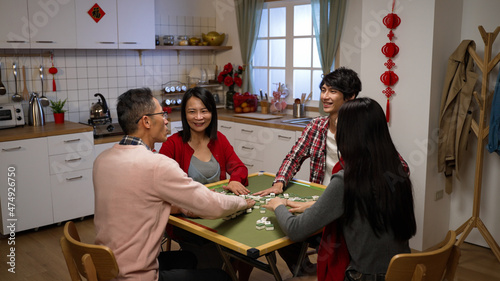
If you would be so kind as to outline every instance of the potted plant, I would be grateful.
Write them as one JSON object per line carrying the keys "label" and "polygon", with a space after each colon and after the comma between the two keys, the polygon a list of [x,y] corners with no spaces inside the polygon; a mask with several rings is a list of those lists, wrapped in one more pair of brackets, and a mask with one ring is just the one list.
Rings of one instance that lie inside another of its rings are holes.
{"label": "potted plant", "polygon": [[54,120],[56,124],[60,124],[64,123],[64,112],[67,112],[63,108],[67,100],[67,99],[63,100],[59,100],[55,101],[50,100],[50,108],[52,109],[54,116]]}

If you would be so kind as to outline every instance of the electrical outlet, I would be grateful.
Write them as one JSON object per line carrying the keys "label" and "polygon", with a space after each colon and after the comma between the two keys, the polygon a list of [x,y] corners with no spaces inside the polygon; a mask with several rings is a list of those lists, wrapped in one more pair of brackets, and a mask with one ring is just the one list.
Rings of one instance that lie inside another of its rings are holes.
{"label": "electrical outlet", "polygon": [[438,200],[442,199],[444,194],[443,195],[443,190],[440,190],[436,192],[435,197],[435,201],[439,201]]}

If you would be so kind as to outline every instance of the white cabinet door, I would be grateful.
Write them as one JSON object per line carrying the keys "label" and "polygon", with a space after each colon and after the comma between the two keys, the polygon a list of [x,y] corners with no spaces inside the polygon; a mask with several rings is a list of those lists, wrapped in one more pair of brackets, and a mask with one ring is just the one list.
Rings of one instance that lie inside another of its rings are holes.
{"label": "white cabinet door", "polygon": [[263,165],[263,170],[267,171],[271,173],[276,173],[281,165],[283,160],[295,142],[295,132],[293,131],[278,129],[270,129],[269,138],[264,149],[262,157]]}
{"label": "white cabinet door", "polygon": [[172,121],[174,122],[169,122],[170,128],[170,134],[168,135],[172,135],[180,131],[182,131],[182,121]]}
{"label": "white cabinet door", "polygon": [[[50,187],[47,138],[37,138],[33,139],[5,142],[0,142],[0,168],[1,170],[0,174],[1,190],[0,188],[2,223],[2,233],[7,235],[10,231],[7,227],[14,223],[16,232],[54,223],[53,222],[52,201]],[[7,171],[14,170],[15,175],[8,176]],[[14,184],[8,187],[8,180]],[[9,219],[17,219],[17,221],[9,221]]]}
{"label": "white cabinet door", "polygon": [[27,0],[2,0],[0,10],[0,49],[2,48],[19,49],[30,48],[30,31],[28,13],[28,7]]}
{"label": "white cabinet door", "polygon": [[51,188],[51,192],[53,200],[53,206],[54,222],[58,222],[91,215],[94,213],[94,195],[92,179],[92,169],[86,169],[84,170],[80,170],[52,175],[50,176]]}
{"label": "white cabinet door", "polygon": [[96,159],[97,157],[97,156],[105,150],[111,148],[115,144],[119,142],[112,142],[110,143],[98,144],[94,146],[94,155]]}
{"label": "white cabinet door", "polygon": [[117,3],[118,25],[118,38],[119,42],[118,49],[155,49],[155,21],[154,0],[144,0],[140,1],[134,0],[118,0]]}
{"label": "white cabinet door", "polygon": [[75,0],[57,1],[28,0],[28,10],[30,22],[30,34],[31,48],[76,48],[76,31],[75,8]]}
{"label": "white cabinet door", "polygon": [[93,154],[94,143],[93,132],[86,132],[84,133],[66,134],[64,135],[52,136],[48,138],[48,143],[49,155],[54,155],[70,153],[80,154],[85,155],[91,153]]}
{"label": "white cabinet door", "polygon": [[235,138],[234,139],[235,131],[235,123],[233,122],[222,120],[218,120],[218,131],[225,135],[229,142],[234,146],[234,142]]}
{"label": "white cabinet door", "polygon": [[117,4],[116,0],[78,0],[76,3],[76,22],[77,48],[100,49],[118,49],[117,16]]}
{"label": "white cabinet door", "polygon": [[59,222],[66,220],[93,214],[94,210],[94,196],[92,178],[92,171],[94,156],[93,132],[86,132],[48,137],[48,145],[50,172],[50,179],[54,221]]}

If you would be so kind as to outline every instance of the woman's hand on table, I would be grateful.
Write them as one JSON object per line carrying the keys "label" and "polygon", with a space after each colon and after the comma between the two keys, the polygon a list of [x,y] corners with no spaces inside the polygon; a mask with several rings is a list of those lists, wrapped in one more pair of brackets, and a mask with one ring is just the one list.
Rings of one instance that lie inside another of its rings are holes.
{"label": "woman's hand on table", "polygon": [[308,208],[312,206],[315,202],[316,201],[304,202],[299,202],[291,201],[287,201],[287,206],[292,207],[288,210],[292,213],[302,213]]}
{"label": "woman's hand on table", "polygon": [[279,198],[280,197],[276,197],[272,199],[268,202],[268,204],[262,206],[265,208],[269,210],[274,212],[276,208],[280,205],[288,206],[287,205],[287,199]]}
{"label": "woman's hand on table", "polygon": [[271,193],[279,194],[283,193],[283,183],[281,182],[276,182],[273,186],[267,189],[255,193],[252,195],[259,196],[265,196],[270,194]]}
{"label": "woman's hand on table", "polygon": [[244,185],[237,181],[230,181],[226,187],[224,188],[232,192],[237,195],[246,195],[250,193],[250,192]]}
{"label": "woman's hand on table", "polygon": [[245,199],[245,200],[247,204],[247,205],[246,209],[253,208],[253,206],[254,206],[256,202],[252,199]]}

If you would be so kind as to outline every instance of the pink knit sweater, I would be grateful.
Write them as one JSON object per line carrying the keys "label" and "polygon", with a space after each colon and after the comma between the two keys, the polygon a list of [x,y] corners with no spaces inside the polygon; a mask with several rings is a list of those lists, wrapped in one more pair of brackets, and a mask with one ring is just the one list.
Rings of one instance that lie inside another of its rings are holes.
{"label": "pink knit sweater", "polygon": [[234,196],[226,196],[212,192],[204,186],[194,181],[183,172],[175,161],[161,155],[152,153],[143,146],[123,145],[117,144],[100,154],[94,163],[93,172],[93,177],[95,196],[95,214],[94,221],[96,229],[96,244],[105,245],[111,248],[116,257],[119,268],[118,280],[158,280],[158,265],[156,259],[160,250],[160,243],[170,214],[171,203],[209,219],[226,216],[246,207],[246,203],[244,199]]}

